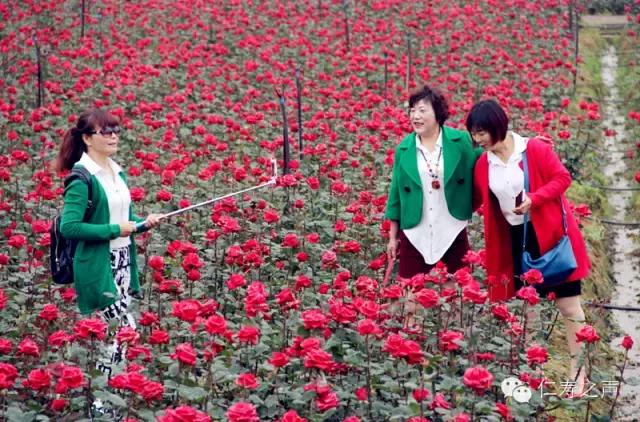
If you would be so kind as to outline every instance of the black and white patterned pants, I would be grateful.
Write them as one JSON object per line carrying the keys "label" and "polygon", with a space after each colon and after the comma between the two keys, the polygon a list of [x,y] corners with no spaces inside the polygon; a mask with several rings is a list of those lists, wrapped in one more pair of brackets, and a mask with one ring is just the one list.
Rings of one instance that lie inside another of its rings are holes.
{"label": "black and white patterned pants", "polygon": [[[135,320],[128,310],[131,304],[132,298],[129,293],[131,274],[131,259],[129,246],[110,250],[112,274],[118,295],[116,302],[99,311],[101,318],[108,324],[115,320],[118,321],[118,328],[128,326],[134,329],[136,328]],[[96,366],[101,371],[110,377],[112,370],[111,365],[120,363],[126,350],[124,345],[118,345],[115,337],[115,333],[110,333],[106,340],[108,346],[103,350]]]}

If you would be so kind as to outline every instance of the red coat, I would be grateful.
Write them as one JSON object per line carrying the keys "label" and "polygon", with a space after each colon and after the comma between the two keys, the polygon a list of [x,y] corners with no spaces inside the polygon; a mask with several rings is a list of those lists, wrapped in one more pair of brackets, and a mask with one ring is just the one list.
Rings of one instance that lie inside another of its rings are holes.
{"label": "red coat", "polygon": [[[562,211],[558,197],[562,200],[567,213],[568,233],[578,267],[570,276],[566,282],[579,280],[587,276],[591,265],[586,249],[585,243],[564,195],[572,181],[570,175],[549,144],[541,140],[533,138],[528,141],[526,150],[528,165],[530,190],[527,194],[532,203],[529,213],[542,255],[550,249],[563,237]],[[513,297],[515,293],[510,233],[508,224],[501,211],[497,198],[490,193],[488,175],[488,159],[485,151],[477,161],[474,171],[474,209],[484,204],[484,227],[489,296],[491,301],[501,301]]]}

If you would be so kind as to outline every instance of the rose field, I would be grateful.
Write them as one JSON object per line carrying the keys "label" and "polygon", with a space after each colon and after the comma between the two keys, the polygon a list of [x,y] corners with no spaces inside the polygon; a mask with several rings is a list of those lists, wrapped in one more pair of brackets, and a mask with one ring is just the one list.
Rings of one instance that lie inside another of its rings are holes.
{"label": "rose field", "polygon": [[[590,76],[589,62],[575,57],[575,25],[585,5],[569,0],[402,1],[398,0],[219,0],[73,0],[0,2],[0,421],[87,420],[96,397],[115,411],[93,420],[254,422],[261,421],[610,421],[626,383],[621,368],[634,341],[607,344],[616,329],[602,310],[585,307],[588,325],[579,333],[591,394],[572,398],[566,385],[569,359],[553,297],[539,297],[534,287],[526,286],[510,302],[490,303],[485,286],[498,282],[485,276],[481,218],[475,213],[470,229],[473,251],[467,254],[468,267],[450,276],[442,266],[408,281],[386,276],[389,222],[383,219],[396,144],[410,131],[407,94],[425,83],[442,88],[449,101],[451,116],[446,124],[463,129],[467,111],[478,99],[496,98],[508,111],[513,129],[524,134],[549,136],[574,181],[568,193],[595,266],[583,285],[584,300],[605,301],[611,288],[604,229],[597,219],[607,214],[607,199],[590,185],[607,184],[597,155],[610,131],[602,122],[598,79]],[[51,169],[63,136],[84,109],[106,108],[120,119],[123,130],[115,159],[126,171],[136,214],[163,213],[270,181],[272,156],[278,163],[277,184],[230,197],[162,222],[161,226],[136,236],[142,294],[134,307],[138,329],[110,327],[96,315],[80,315],[73,286],[53,283],[49,268],[50,225],[63,204],[63,175]],[[95,368],[99,348],[116,338],[127,354],[110,379]],[[533,392],[528,403],[506,397],[500,384],[508,377],[516,377]],[[638,47],[638,20],[631,5],[624,43]],[[640,131],[640,105],[636,97],[626,122],[633,137]],[[639,178],[635,139],[627,152],[628,179]]]}

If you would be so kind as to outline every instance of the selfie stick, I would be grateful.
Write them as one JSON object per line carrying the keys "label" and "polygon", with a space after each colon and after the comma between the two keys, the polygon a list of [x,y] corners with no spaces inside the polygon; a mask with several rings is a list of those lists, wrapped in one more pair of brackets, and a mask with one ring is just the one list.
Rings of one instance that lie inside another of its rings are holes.
{"label": "selfie stick", "polygon": [[[230,197],[276,184],[277,180],[277,162],[275,158],[271,158],[272,175],[268,182],[239,191],[231,193],[218,197],[214,198],[186,207],[164,214],[159,219],[163,219],[182,214],[183,213]],[[149,229],[143,221],[135,225],[136,230],[135,231],[139,233]]]}

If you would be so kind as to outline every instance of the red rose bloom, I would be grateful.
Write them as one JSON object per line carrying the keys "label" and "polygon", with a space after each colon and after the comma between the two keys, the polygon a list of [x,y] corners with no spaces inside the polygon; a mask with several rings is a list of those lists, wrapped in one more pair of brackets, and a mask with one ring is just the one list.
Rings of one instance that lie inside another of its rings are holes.
{"label": "red rose bloom", "polygon": [[58,317],[58,309],[56,305],[52,304],[46,304],[43,308],[39,315],[39,317],[45,320],[50,322],[56,320]]}
{"label": "red rose bloom", "polygon": [[27,379],[24,383],[25,386],[32,389],[36,391],[44,390],[49,388],[51,384],[51,377],[48,371],[44,369],[33,369],[29,374]]}
{"label": "red rose bloom", "polygon": [[459,342],[463,340],[464,334],[461,332],[450,330],[445,331],[441,331],[439,334],[440,345],[440,349],[444,351],[452,351],[459,350],[460,346]]}
{"label": "red rose bloom", "polygon": [[191,344],[187,343],[182,343],[177,345],[175,349],[175,353],[171,355],[171,359],[177,359],[184,364],[192,366],[196,364],[196,353]]}
{"label": "red rose bloom", "polygon": [[412,392],[412,395],[417,402],[421,402],[427,399],[430,395],[429,391],[426,389],[422,388],[418,388]]}
{"label": "red rose bloom", "polygon": [[307,422],[307,419],[301,418],[297,413],[295,410],[288,410],[282,417],[279,421],[280,422]]}
{"label": "red rose bloom", "polygon": [[249,403],[244,402],[240,402],[231,406],[228,410],[226,414],[229,422],[260,422],[257,411],[253,405]]}
{"label": "red rose bloom", "polygon": [[634,342],[631,336],[626,335],[623,339],[621,344],[623,348],[624,348],[627,350],[631,349],[633,346]]}
{"label": "red rose bloom", "polygon": [[271,359],[269,361],[270,364],[277,368],[283,367],[287,365],[289,361],[289,357],[284,353],[280,352],[273,352],[272,355]]}
{"label": "red rose bloom", "polygon": [[51,401],[50,408],[55,412],[60,412],[64,410],[67,405],[67,401],[64,399],[55,399]]}
{"label": "red rose bloom", "polygon": [[540,299],[538,294],[535,288],[530,286],[526,286],[517,291],[517,297],[525,301],[531,305],[535,305],[539,303]]}
{"label": "red rose bloom", "polygon": [[253,374],[249,373],[245,373],[238,376],[235,381],[235,384],[241,387],[248,389],[253,389],[257,388],[259,384],[256,378]]}
{"label": "red rose bloom", "polygon": [[[211,418],[206,414],[202,412],[198,411],[187,405],[183,405],[178,407],[174,409],[168,409],[163,416],[158,417],[158,422],[183,422],[187,421],[192,422],[211,422]],[[235,420],[231,422],[241,422],[241,420]],[[250,422],[258,422],[257,420],[253,420]]]}
{"label": "red rose bloom", "polygon": [[105,338],[107,329],[107,324],[100,319],[96,318],[92,318],[88,319],[84,319],[77,322],[74,328],[75,334],[77,337],[85,339],[92,337],[102,341]]}
{"label": "red rose bloom", "polygon": [[548,354],[547,349],[538,345],[533,345],[527,349],[527,361],[529,366],[533,367],[534,364],[544,364],[548,359]]}
{"label": "red rose bloom", "polygon": [[419,291],[415,296],[415,300],[426,309],[434,307],[438,305],[440,297],[438,293],[434,290],[425,288]]}
{"label": "red rose bloom", "polygon": [[328,322],[328,318],[323,314],[321,310],[317,309],[313,309],[302,312],[301,316],[305,329],[309,330],[314,329],[321,329],[325,327]]}
{"label": "red rose bloom", "polygon": [[471,388],[478,394],[482,394],[486,390],[490,388],[493,382],[494,378],[492,374],[488,370],[481,366],[475,366],[466,370],[463,377],[463,381],[465,385]]}
{"label": "red rose bloom", "polygon": [[149,335],[148,340],[149,344],[153,345],[162,344],[168,344],[170,340],[169,336],[167,332],[159,329],[157,329],[152,331],[151,335]]}
{"label": "red rose bloom", "polygon": [[528,271],[521,275],[521,279],[528,285],[532,285],[541,284],[543,281],[543,277],[541,272],[537,269],[533,269]]}
{"label": "red rose bloom", "polygon": [[576,334],[576,341],[581,342],[594,343],[600,340],[600,338],[596,331],[594,327],[590,325],[586,325],[580,329]]}
{"label": "red rose bloom", "polygon": [[237,335],[240,342],[254,345],[257,344],[260,336],[260,331],[258,328],[251,326],[244,326],[238,331]]}
{"label": "red rose bloom", "polygon": [[40,352],[37,344],[32,340],[27,338],[27,339],[22,340],[17,349],[17,355],[23,355],[28,356],[39,357]]}

